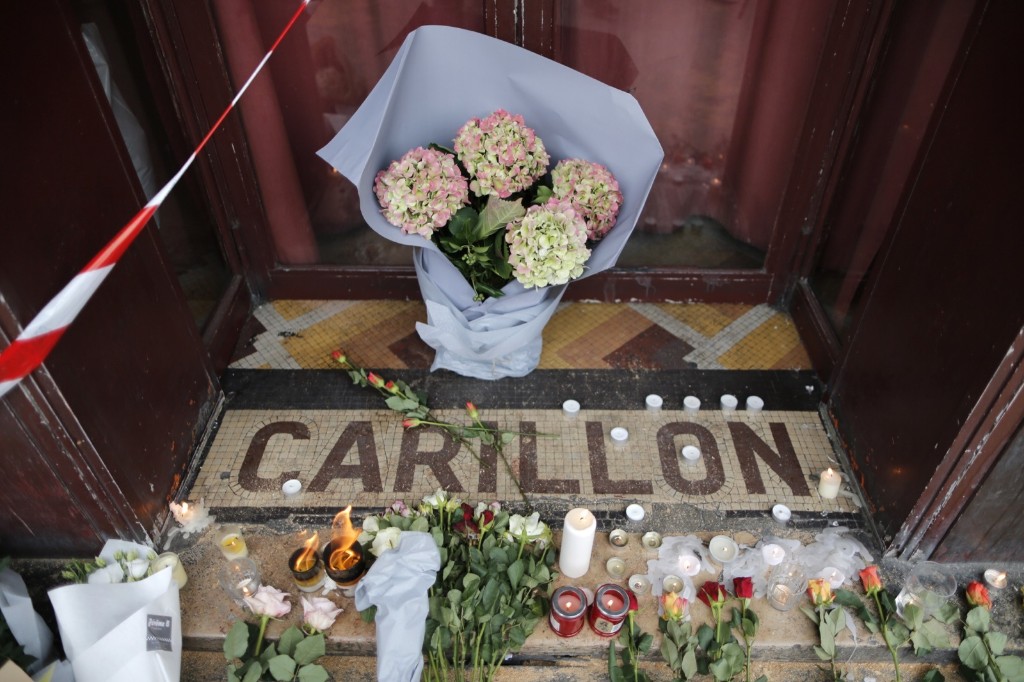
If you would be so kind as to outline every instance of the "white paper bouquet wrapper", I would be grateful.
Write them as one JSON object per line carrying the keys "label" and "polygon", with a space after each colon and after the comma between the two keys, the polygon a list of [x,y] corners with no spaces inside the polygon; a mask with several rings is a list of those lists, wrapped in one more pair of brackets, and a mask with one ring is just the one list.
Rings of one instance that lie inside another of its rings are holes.
{"label": "white paper bouquet wrapper", "polygon": [[351,119],[318,154],[357,186],[363,218],[376,232],[389,240],[418,248],[414,256],[418,278],[428,310],[428,323],[416,325],[422,339],[437,350],[432,369],[446,368],[464,375],[487,379],[526,375],[539,363],[542,331],[565,291],[566,285],[527,290],[515,280],[504,287],[502,298],[474,302],[472,288],[436,245],[421,236],[405,234],[385,220],[372,188],[376,174],[410,150],[434,142],[449,147],[458,129],[472,117],[483,117],[499,109],[523,116],[527,126],[535,130],[551,156],[551,168],[561,159],[578,158],[605,165],[616,176],[624,199],[615,226],[593,249],[583,277],[612,268],[636,224],[662,160],[663,150],[639,105],[631,95],[514,45],[467,30],[427,25],[409,34],[386,72]]}

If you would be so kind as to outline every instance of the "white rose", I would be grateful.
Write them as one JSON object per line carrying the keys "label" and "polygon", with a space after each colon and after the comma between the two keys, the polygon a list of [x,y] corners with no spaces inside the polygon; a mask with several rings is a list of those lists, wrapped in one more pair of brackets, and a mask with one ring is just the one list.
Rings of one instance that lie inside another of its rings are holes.
{"label": "white rose", "polygon": [[396,527],[389,527],[379,531],[373,541],[371,551],[374,555],[379,557],[382,553],[390,549],[397,548],[400,542],[401,529]]}
{"label": "white rose", "polygon": [[302,596],[301,601],[304,613],[303,617],[303,621],[313,629],[320,632],[326,632],[334,623],[336,618],[343,610],[336,606],[331,600],[324,597],[313,597],[309,600]]}
{"label": "white rose", "polygon": [[539,520],[539,512],[535,512],[528,517],[524,517],[517,514],[512,515],[509,519],[509,529],[508,534],[511,539],[516,540],[520,540],[525,534],[526,540],[535,540],[540,538],[545,535],[547,528],[545,524]]}
{"label": "white rose", "polygon": [[133,580],[138,580],[144,578],[149,571],[150,563],[147,559],[136,559],[129,562],[128,566],[128,570]]}
{"label": "white rose", "polygon": [[363,520],[362,530],[367,533],[376,533],[379,529],[379,522],[376,516],[370,516]]}
{"label": "white rose", "polygon": [[442,488],[438,488],[433,494],[425,496],[422,499],[424,503],[434,508],[439,508],[444,505],[447,499],[447,495]]}
{"label": "white rose", "polygon": [[292,606],[285,601],[290,595],[271,586],[261,585],[253,595],[244,597],[244,601],[254,614],[261,616],[265,615],[275,618],[280,618],[289,613]]}

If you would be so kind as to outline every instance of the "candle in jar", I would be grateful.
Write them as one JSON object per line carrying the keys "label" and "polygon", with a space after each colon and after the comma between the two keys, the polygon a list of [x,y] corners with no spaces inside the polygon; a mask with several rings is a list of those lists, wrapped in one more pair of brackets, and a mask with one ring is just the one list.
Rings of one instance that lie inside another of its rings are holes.
{"label": "candle in jar", "polygon": [[681,593],[685,584],[680,577],[673,575],[668,575],[663,580],[662,586],[663,592]]}
{"label": "candle in jar", "polygon": [[626,565],[622,559],[618,557],[610,557],[606,563],[606,570],[610,577],[615,580],[619,580],[625,575]]}
{"label": "candle in jar", "polygon": [[587,596],[582,590],[573,586],[564,586],[556,589],[552,596],[551,607],[549,614],[549,624],[553,632],[560,637],[572,637],[579,633],[583,627],[586,609],[588,605]]}
{"label": "candle in jar", "polygon": [[238,558],[244,558],[248,556],[248,549],[240,528],[235,525],[227,525],[221,527],[219,531],[215,536],[219,548],[222,554],[226,559],[230,560]]}
{"label": "candle in jar", "polygon": [[594,633],[602,637],[614,637],[620,630],[629,608],[629,596],[625,589],[615,584],[605,584],[598,588],[594,602],[590,608],[588,621]]}
{"label": "candle in jar", "polygon": [[172,571],[171,577],[174,583],[176,583],[179,589],[183,588],[186,584],[188,580],[185,570],[177,554],[170,552],[165,552],[156,557],[152,564],[151,569],[154,574],[168,568]]}
{"label": "candle in jar", "polygon": [[826,471],[822,472],[818,488],[819,495],[825,499],[834,499],[838,496],[842,482],[841,476],[830,467]]}
{"label": "candle in jar", "polygon": [[628,544],[628,535],[623,529],[615,528],[609,534],[609,542],[616,547],[622,547]]}
{"label": "candle in jar", "polygon": [[586,574],[589,568],[597,526],[596,518],[588,509],[576,508],[569,511],[564,521],[559,558],[559,564],[563,575],[570,578],[578,578]]}

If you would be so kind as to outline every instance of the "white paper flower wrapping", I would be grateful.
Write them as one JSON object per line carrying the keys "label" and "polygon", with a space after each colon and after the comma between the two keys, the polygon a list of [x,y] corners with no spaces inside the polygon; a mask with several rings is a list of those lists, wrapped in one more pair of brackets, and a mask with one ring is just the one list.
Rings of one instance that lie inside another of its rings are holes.
{"label": "white paper flower wrapping", "polygon": [[414,261],[429,320],[416,326],[420,337],[437,351],[432,369],[446,368],[464,375],[487,379],[526,375],[539,363],[542,329],[554,312],[567,284],[528,290],[514,280],[503,288],[504,296],[475,302],[472,287],[434,244],[420,236],[405,234],[385,220],[372,188],[376,173],[411,149],[434,142],[448,146],[466,120],[502,109],[521,115],[543,141],[554,162],[576,157],[605,165],[617,178],[624,199],[614,228],[593,248],[583,278],[614,266],[636,224],[663,157],[663,149],[633,96],[526,50],[484,35],[452,27],[424,26],[409,34],[384,75],[355,114],[319,155],[357,186],[363,217],[375,232],[394,242],[415,246]]}

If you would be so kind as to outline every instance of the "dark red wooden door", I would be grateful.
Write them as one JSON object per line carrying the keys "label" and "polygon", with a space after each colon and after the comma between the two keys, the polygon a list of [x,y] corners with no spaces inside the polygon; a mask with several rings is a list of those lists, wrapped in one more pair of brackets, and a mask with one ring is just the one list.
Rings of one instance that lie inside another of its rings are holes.
{"label": "dark red wooden door", "polygon": [[[151,225],[129,250],[57,346],[44,366],[0,401],[0,467],[12,476],[0,490],[0,553],[60,555],[96,553],[104,537],[142,538],[155,527],[213,410],[219,389],[195,324]],[[5,6],[0,31],[0,53],[6,66],[0,79],[5,105],[0,124],[4,154],[0,199],[3,215],[0,255],[0,346],[6,345],[145,202],[124,144],[81,37],[81,29],[65,1],[43,0]]]}

